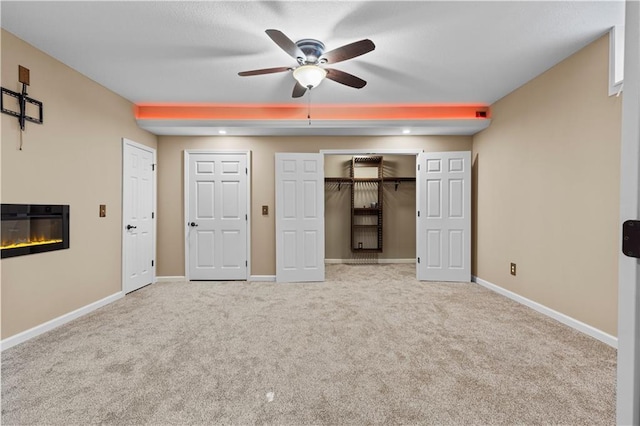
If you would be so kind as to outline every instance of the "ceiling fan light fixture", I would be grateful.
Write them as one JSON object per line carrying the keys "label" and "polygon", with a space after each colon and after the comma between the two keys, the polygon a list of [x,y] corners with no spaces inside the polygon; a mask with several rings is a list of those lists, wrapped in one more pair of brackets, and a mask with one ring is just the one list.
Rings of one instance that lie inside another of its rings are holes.
{"label": "ceiling fan light fixture", "polygon": [[327,71],[324,69],[316,65],[303,65],[296,68],[293,72],[293,77],[297,80],[299,84],[306,88],[311,89],[317,87],[327,75]]}

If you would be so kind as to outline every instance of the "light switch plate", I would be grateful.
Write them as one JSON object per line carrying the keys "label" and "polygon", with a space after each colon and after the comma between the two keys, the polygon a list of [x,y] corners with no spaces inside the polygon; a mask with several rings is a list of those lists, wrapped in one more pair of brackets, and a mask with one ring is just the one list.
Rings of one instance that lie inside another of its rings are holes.
{"label": "light switch plate", "polygon": [[263,205],[262,208],[262,215],[268,215],[268,209],[269,211],[268,205]]}
{"label": "light switch plate", "polygon": [[106,206],[105,204],[101,204],[99,207],[99,217],[106,217]]}

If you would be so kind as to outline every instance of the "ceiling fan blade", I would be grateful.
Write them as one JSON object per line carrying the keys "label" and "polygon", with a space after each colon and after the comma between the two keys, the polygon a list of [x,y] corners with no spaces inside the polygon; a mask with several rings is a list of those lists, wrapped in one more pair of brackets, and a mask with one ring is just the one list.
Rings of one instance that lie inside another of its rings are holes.
{"label": "ceiling fan blade", "polygon": [[241,76],[250,76],[266,74],[282,72],[289,71],[293,69],[290,67],[277,67],[275,68],[259,69],[255,70],[239,72],[238,75]]}
{"label": "ceiling fan blade", "polygon": [[297,60],[299,58],[306,59],[306,56],[302,50],[290,39],[283,33],[281,31],[273,29],[268,29],[264,32],[281,48],[292,57]]}
{"label": "ceiling fan blade", "polygon": [[299,83],[297,81],[296,83],[293,90],[292,95],[293,98],[298,98],[303,96],[306,92],[307,88],[306,88]]}
{"label": "ceiling fan blade", "polygon": [[368,39],[364,39],[353,43],[348,44],[325,53],[321,56],[320,60],[326,60],[327,63],[335,63],[350,59],[367,53],[375,49],[374,43]]}
{"label": "ceiling fan blade", "polygon": [[342,84],[359,89],[365,86],[367,82],[353,75],[340,70],[334,69],[324,68],[327,72],[326,78],[327,78]]}

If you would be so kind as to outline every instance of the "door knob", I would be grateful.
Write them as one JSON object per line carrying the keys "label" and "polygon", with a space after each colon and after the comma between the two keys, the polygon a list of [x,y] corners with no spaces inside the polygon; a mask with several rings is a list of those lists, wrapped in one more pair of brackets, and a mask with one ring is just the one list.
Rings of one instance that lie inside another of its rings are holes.
{"label": "door knob", "polygon": [[137,227],[138,226],[133,226],[128,224],[126,227],[127,230],[136,229]]}
{"label": "door knob", "polygon": [[196,227],[199,225],[194,222],[192,222],[188,225],[192,227]]}

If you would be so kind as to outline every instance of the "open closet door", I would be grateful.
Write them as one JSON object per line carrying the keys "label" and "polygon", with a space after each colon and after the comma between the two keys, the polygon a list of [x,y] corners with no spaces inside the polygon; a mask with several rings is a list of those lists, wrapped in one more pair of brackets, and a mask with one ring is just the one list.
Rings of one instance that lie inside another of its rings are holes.
{"label": "open closet door", "polygon": [[471,277],[471,154],[467,151],[463,152],[447,152],[419,153],[418,158],[418,167],[416,183],[418,212],[417,225],[417,280],[438,281],[470,281]]}
{"label": "open closet door", "polygon": [[283,282],[324,281],[324,172],[324,158],[322,154],[292,153],[275,153],[276,201],[276,281]]}

